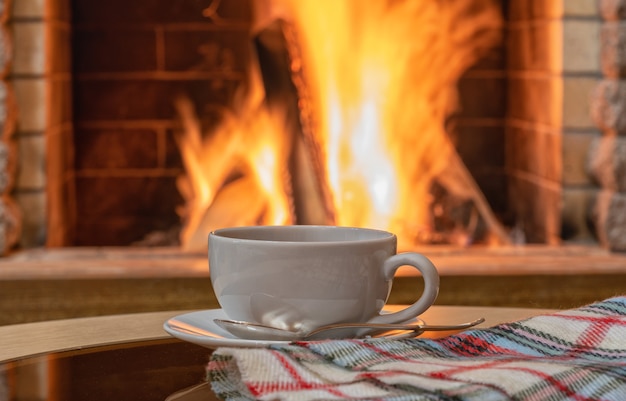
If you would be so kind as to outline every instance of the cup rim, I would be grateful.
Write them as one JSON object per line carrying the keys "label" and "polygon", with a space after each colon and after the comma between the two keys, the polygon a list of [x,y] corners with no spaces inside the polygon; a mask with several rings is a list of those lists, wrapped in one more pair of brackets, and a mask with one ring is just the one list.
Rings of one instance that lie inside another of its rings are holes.
{"label": "cup rim", "polygon": [[[296,244],[300,245],[311,244],[348,244],[352,243],[357,244],[371,243],[395,239],[396,235],[390,232],[380,229],[346,226],[322,225],[258,225],[256,226],[247,226],[229,227],[217,229],[210,232],[209,236],[225,239],[255,243]],[[258,232],[267,231],[267,232],[279,230],[295,231],[312,230],[349,231],[357,231],[366,232],[377,236],[370,238],[337,240],[339,239],[310,241],[308,240],[278,240],[258,238],[250,238],[235,236],[244,232]]]}

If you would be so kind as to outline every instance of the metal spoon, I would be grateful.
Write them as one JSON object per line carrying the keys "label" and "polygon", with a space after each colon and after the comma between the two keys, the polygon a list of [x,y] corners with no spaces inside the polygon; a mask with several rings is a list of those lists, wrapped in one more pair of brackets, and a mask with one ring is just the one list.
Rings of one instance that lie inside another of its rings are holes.
{"label": "metal spoon", "polygon": [[[341,323],[322,326],[307,332],[285,330],[256,323],[225,319],[214,319],[215,324],[232,334],[241,339],[258,340],[296,341],[317,338],[344,338],[330,336],[327,332],[333,330],[341,330],[352,329],[351,332],[354,336],[354,329],[369,329],[364,333],[360,333],[360,335],[371,334],[372,332],[391,331],[409,331],[417,335],[425,331],[444,331],[461,330],[469,328],[484,322],[484,317],[473,321],[459,324],[449,325],[405,324],[394,324],[358,323]],[[320,333],[326,333],[326,336],[321,337]]]}

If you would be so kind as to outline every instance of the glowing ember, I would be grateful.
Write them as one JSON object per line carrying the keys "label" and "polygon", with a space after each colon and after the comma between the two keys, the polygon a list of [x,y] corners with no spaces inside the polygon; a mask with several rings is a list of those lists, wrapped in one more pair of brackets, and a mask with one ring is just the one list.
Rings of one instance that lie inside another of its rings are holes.
{"label": "glowing ember", "polygon": [[[492,0],[418,1],[359,1],[280,0],[275,2],[259,1],[256,25],[257,31],[279,18],[289,22],[297,32],[301,59],[294,60],[306,81],[314,120],[315,141],[320,144],[321,180],[330,188],[333,220],[316,223],[384,228],[397,233],[402,244],[416,244],[432,227],[429,190],[435,179],[455,196],[472,201],[487,224],[500,236],[499,228],[445,133],[443,123],[455,105],[456,83],[461,75],[500,39],[501,12]],[[180,187],[187,201],[182,242],[191,248],[196,235],[204,246],[206,232],[220,225],[255,224],[285,224],[294,222],[294,213],[290,204],[291,188],[284,175],[294,138],[282,131],[284,113],[265,109],[260,80],[253,75],[253,87],[236,117],[202,142],[188,110],[181,109],[187,121],[186,134],[180,143],[189,179]],[[237,219],[207,220],[208,211],[216,207],[217,193],[247,177],[249,181],[234,198],[235,202],[224,202],[231,210],[212,213],[221,216],[225,213]],[[235,169],[243,177],[224,186]],[[239,210],[247,216],[242,220]]]}

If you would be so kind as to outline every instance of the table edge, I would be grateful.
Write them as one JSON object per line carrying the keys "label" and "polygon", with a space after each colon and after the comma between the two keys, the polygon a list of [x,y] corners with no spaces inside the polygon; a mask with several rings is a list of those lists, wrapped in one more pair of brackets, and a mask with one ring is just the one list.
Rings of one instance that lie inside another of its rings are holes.
{"label": "table edge", "polygon": [[[62,352],[80,350],[118,344],[168,339],[174,339],[163,328],[163,323],[170,318],[185,313],[191,312],[191,310],[178,310],[75,318],[0,326],[0,363],[4,363],[54,352]],[[421,317],[431,324],[445,324],[451,321],[441,321],[441,316],[446,315],[463,322],[480,317],[486,317],[487,321],[478,327],[487,327],[508,321],[515,321],[542,314],[552,313],[556,310],[527,308],[455,306],[435,305],[425,312]],[[401,309],[403,305],[388,305],[392,309]]]}

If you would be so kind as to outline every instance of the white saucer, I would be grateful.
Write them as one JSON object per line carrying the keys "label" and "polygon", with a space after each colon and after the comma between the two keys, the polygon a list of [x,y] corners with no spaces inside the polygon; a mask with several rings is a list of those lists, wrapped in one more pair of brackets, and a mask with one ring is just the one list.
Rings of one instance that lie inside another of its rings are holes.
{"label": "white saucer", "polygon": [[174,337],[209,348],[226,347],[263,347],[272,344],[288,343],[284,341],[265,341],[240,339],[222,329],[214,323],[213,319],[227,319],[228,317],[222,309],[207,310],[192,312],[176,316],[166,321],[163,326],[164,330]]}
{"label": "white saucer", "polygon": [[[222,309],[213,309],[187,313],[168,319],[163,326],[164,330],[173,336],[179,339],[213,349],[220,347],[264,347],[271,344],[287,344],[287,341],[263,340],[251,340],[238,338],[226,331],[222,329],[214,323],[213,319],[227,319],[228,317]],[[423,324],[424,322],[419,319],[413,319],[405,323],[415,323]]]}

